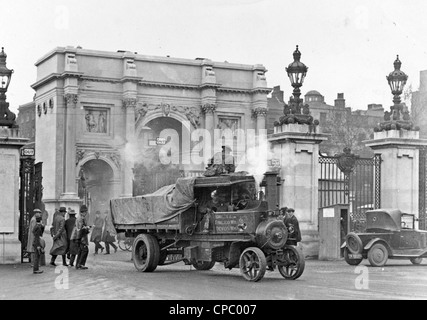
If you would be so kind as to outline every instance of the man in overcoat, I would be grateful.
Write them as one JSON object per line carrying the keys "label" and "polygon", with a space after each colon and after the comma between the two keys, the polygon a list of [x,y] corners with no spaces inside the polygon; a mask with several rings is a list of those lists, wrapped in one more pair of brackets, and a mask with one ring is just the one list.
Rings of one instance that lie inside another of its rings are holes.
{"label": "man in overcoat", "polygon": [[[33,248],[34,237],[33,230],[36,224],[36,216],[34,213],[29,224],[27,242],[27,251],[30,255],[30,258],[31,266],[33,266],[35,257],[34,256],[34,246]],[[36,212],[35,210],[39,210],[40,209],[36,209],[33,211]]]}
{"label": "man in overcoat", "polygon": [[295,246],[297,245],[297,243],[301,241],[301,234],[298,220],[294,214],[295,210],[292,208],[287,208],[286,213],[286,215],[284,219],[284,223],[288,230],[288,243]]}
{"label": "man in overcoat", "polygon": [[34,253],[33,268],[33,273],[35,274],[39,274],[43,272],[42,270],[39,270],[40,258],[43,249],[42,246],[41,241],[41,237],[44,231],[44,226],[42,223],[42,219],[41,210],[39,209],[34,209],[34,218],[36,222],[34,226],[30,231],[33,235],[33,237],[32,244]]}
{"label": "man in overcoat", "polygon": [[50,251],[50,255],[52,256],[51,261],[49,265],[56,266],[55,261],[57,256],[60,255],[62,256],[63,264],[64,266],[68,266],[66,261],[67,243],[67,237],[65,227],[65,219],[66,207],[60,207],[59,212],[54,218],[51,230],[51,234],[53,238],[53,243],[52,247]]}
{"label": "man in overcoat", "polygon": [[89,251],[88,246],[89,242],[88,241],[88,234],[90,231],[90,226],[88,226],[87,217],[88,213],[88,209],[86,205],[82,205],[80,208],[80,214],[76,221],[75,236],[72,236],[72,240],[74,237],[77,241],[79,248],[76,264],[76,269],[89,269],[85,265]]}
{"label": "man in overcoat", "polygon": [[67,258],[70,260],[69,263],[70,266],[74,266],[74,262],[77,254],[78,254],[78,246],[75,241],[72,240],[72,234],[75,227],[76,221],[76,212],[73,210],[68,211],[69,217],[65,222],[65,227],[67,238]]}
{"label": "man in overcoat", "polygon": [[96,210],[94,224],[91,233],[90,241],[95,243],[95,254],[98,254],[98,251],[101,250],[101,254],[105,248],[101,245],[101,241],[105,241],[102,239],[103,233],[102,235],[103,231],[104,220],[101,216],[101,212]]}

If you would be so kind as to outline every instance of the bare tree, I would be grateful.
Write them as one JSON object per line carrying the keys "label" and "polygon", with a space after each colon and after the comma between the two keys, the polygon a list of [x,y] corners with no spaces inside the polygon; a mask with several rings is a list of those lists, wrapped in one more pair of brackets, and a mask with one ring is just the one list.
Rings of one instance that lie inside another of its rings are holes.
{"label": "bare tree", "polygon": [[372,150],[364,145],[363,141],[372,138],[373,130],[375,123],[366,116],[355,113],[351,113],[350,109],[346,110],[342,112],[333,111],[329,113],[325,123],[320,124],[323,132],[331,134],[329,139],[320,145],[320,150],[322,153],[326,153],[330,155],[334,155],[342,152],[345,147],[351,148],[352,153],[358,154],[362,156],[372,156],[373,154]]}

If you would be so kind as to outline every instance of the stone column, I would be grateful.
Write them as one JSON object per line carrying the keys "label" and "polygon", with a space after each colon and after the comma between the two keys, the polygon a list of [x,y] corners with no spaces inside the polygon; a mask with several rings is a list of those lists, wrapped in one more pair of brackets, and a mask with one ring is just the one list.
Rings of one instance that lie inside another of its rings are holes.
{"label": "stone column", "polygon": [[253,115],[256,119],[256,128],[258,135],[260,132],[260,130],[265,130],[266,128],[266,124],[267,108],[265,107],[256,107],[253,111]]}
{"label": "stone column", "polygon": [[210,142],[211,150],[211,154],[206,154],[205,156],[205,160],[206,162],[212,157],[215,152],[220,150],[214,150],[215,145],[214,144],[215,134],[214,136],[215,126],[215,116],[216,104],[212,103],[206,103],[202,105],[202,112],[204,113],[205,117],[205,128],[210,134],[211,141]]}
{"label": "stone column", "polygon": [[[125,113],[126,133],[126,144],[129,144],[136,148],[135,131],[135,111],[137,100],[135,97],[128,97],[123,99],[123,108]],[[133,192],[133,171],[134,163],[133,159],[125,158],[124,156],[122,163],[122,193],[121,197],[127,197],[132,196]],[[122,157],[125,155],[122,153]]]}
{"label": "stone column", "polygon": [[318,239],[318,183],[319,175],[318,164],[319,144],[323,141],[327,140],[328,135],[320,133],[310,133],[309,125],[303,124],[285,124],[275,127],[274,132],[268,139],[273,146],[274,158],[275,161],[280,161],[280,174],[282,181],[280,200],[280,207],[287,206],[295,209],[295,214],[298,218],[302,235],[302,243],[305,256],[314,256],[318,255],[319,246]]}
{"label": "stone column", "polygon": [[19,177],[20,165],[20,148],[28,142],[28,139],[20,138],[18,129],[14,128],[10,128],[0,127],[0,192],[1,196],[0,215],[0,264],[13,264],[21,262],[21,243],[19,240],[19,219],[20,215],[19,206],[19,199],[20,181]]}
{"label": "stone column", "polygon": [[411,130],[389,130],[387,131],[374,132],[374,140],[365,141],[366,146],[368,146],[377,153],[381,154],[381,207],[392,208],[398,208],[404,212],[415,214],[418,218],[419,208],[419,146],[427,146],[427,139],[419,139],[419,132]]}
{"label": "stone column", "polygon": [[78,199],[76,177],[77,177],[76,168],[76,108],[78,101],[78,95],[74,93],[66,93],[64,97],[65,97],[65,112],[66,110],[65,118],[65,130],[64,134],[65,138],[64,157],[64,185],[63,192],[60,199]]}

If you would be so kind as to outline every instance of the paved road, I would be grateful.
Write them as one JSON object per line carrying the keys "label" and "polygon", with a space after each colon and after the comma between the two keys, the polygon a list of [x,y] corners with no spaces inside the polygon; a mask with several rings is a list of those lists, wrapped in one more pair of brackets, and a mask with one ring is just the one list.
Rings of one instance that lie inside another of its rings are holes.
{"label": "paved road", "polygon": [[385,268],[369,268],[367,261],[356,268],[348,265],[343,261],[329,261],[307,260],[305,270],[300,279],[293,281],[284,280],[277,271],[267,273],[260,282],[252,283],[243,279],[238,269],[229,270],[217,263],[211,271],[198,271],[181,263],[158,267],[154,273],[138,273],[134,267],[129,252],[119,251],[110,255],[94,255],[91,245],[88,263],[89,270],[76,270],[72,268],[46,266],[42,275],[34,275],[28,264],[0,265],[0,299],[127,299],[180,300],[222,300],[305,299],[341,299],[345,300],[364,299],[427,299],[427,260],[417,267],[408,261],[390,260]]}

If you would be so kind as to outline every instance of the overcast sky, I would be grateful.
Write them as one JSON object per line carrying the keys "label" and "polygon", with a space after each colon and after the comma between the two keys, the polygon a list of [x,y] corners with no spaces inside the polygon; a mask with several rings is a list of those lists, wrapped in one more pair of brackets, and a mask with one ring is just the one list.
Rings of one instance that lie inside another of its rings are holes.
{"label": "overcast sky", "polygon": [[356,1],[336,0],[130,0],[115,1],[105,0],[75,1],[51,0],[2,0],[1,11],[0,46],[4,46],[8,56],[7,67],[15,70],[7,95],[11,110],[16,112],[18,106],[31,101],[35,91],[30,87],[36,80],[35,61],[57,46],[81,46],[86,49],[113,51],[122,50],[136,51],[141,54],[192,59],[202,57],[217,61],[248,64],[263,64],[268,70],[266,75],[269,88],[280,85],[286,97],[291,95],[292,90],[284,68],[293,61],[292,54],[298,44],[302,54],[301,61],[308,66],[308,73],[302,89],[303,94],[310,90],[316,90],[323,94],[327,103],[332,104],[338,93],[343,93],[347,103],[353,109],[366,109],[369,103],[381,103],[388,109],[393,100],[385,76],[393,70],[393,63],[398,53],[402,64],[402,70],[409,75],[408,83],[415,91],[419,85],[419,71],[427,69],[427,1],[423,0],[360,0]]}

